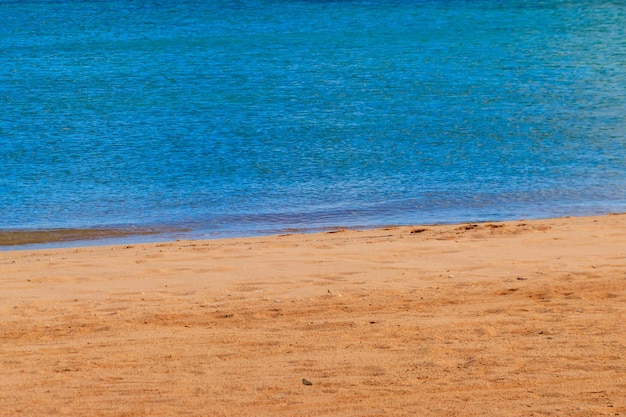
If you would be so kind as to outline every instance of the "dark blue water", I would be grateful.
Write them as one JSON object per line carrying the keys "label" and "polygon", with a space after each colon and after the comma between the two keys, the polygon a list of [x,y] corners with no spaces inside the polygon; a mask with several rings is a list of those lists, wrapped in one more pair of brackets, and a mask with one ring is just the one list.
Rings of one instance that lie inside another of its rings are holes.
{"label": "dark blue water", "polygon": [[617,1],[425,0],[417,1],[125,0],[0,1],[0,229],[119,227],[187,227],[195,236],[227,236],[277,232],[287,229],[490,220],[604,213],[626,210],[626,3]]}

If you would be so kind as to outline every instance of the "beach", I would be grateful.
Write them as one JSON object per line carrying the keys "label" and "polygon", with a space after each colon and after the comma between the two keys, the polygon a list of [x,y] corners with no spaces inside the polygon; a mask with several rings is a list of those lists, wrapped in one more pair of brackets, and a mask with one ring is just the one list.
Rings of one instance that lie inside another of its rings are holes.
{"label": "beach", "polygon": [[614,215],[431,226],[393,227],[371,230],[334,230],[330,232],[233,239],[11,251],[0,252],[0,415],[5,416],[269,416],[626,416],[626,214]]}

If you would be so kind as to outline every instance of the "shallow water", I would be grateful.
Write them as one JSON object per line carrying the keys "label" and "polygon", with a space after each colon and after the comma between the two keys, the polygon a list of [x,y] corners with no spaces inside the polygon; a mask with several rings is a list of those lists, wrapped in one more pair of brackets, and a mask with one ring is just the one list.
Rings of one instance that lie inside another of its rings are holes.
{"label": "shallow water", "polygon": [[62,1],[1,2],[0,7],[0,106],[0,229],[7,231],[47,228],[125,229],[184,228],[196,237],[252,235],[298,229],[493,220],[626,211],[626,6],[620,2],[574,1],[391,1]]}

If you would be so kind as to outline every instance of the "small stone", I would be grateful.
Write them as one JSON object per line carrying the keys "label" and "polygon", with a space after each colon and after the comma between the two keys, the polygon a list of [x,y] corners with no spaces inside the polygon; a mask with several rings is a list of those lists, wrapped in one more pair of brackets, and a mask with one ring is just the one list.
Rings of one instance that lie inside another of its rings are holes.
{"label": "small stone", "polygon": [[309,386],[313,385],[313,383],[305,378],[303,378],[302,381],[303,384]]}

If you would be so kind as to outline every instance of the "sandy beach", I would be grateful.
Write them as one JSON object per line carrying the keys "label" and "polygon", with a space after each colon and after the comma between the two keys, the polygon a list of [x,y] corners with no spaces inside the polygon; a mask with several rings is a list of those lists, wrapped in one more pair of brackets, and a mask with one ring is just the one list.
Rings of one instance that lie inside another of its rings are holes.
{"label": "sandy beach", "polygon": [[327,233],[219,240],[0,252],[0,416],[579,416],[626,416],[626,214],[591,217],[437,226],[398,227],[364,231],[342,230]]}

